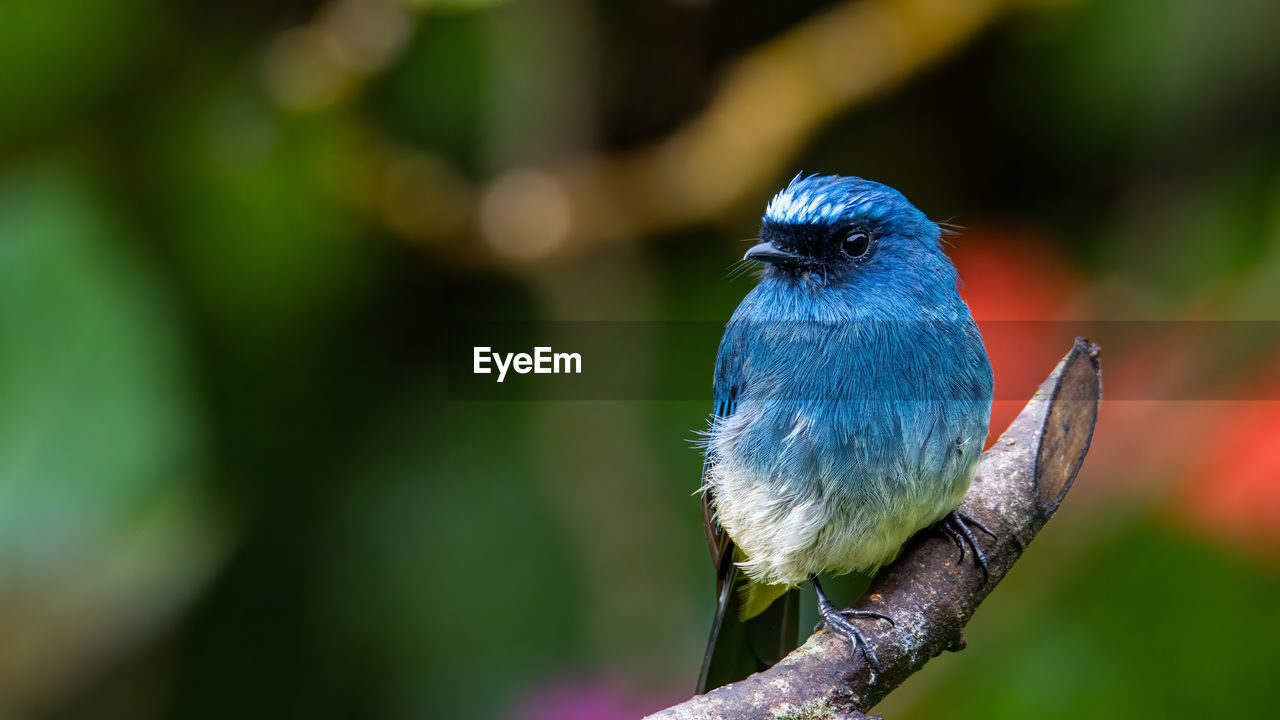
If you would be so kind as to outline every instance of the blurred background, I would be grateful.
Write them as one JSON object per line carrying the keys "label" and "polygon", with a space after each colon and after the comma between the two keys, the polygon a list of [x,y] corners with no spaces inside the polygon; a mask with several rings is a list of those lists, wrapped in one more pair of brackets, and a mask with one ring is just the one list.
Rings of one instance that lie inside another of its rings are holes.
{"label": "blurred background", "polygon": [[[353,0],[203,3],[150,0],[10,0],[0,5],[0,718],[635,718],[690,695],[710,620],[714,587],[694,495],[702,458],[690,442],[705,427],[717,330],[755,280],[731,275],[769,197],[799,170],[861,175],[895,185],[933,217],[963,226],[950,248],[993,355],[999,389],[992,439],[1023,404],[1018,377],[1035,386],[1083,327],[1102,347],[1108,394],[1092,448],[1070,500],[968,627],[969,649],[934,660],[877,709],[888,718],[1165,717],[1201,708],[1249,718],[1270,705],[1280,627],[1280,267],[1280,8],[1269,0],[878,0],[774,2],[767,0]],[[630,354],[657,376],[700,384],[705,396],[541,402],[451,398],[444,364],[450,329],[490,321],[646,321]],[[664,343],[662,328],[676,321],[705,321],[699,342]],[[1036,340],[1000,331],[1001,321],[1033,322]],[[1205,340],[1204,327],[1233,329],[1231,342]]]}

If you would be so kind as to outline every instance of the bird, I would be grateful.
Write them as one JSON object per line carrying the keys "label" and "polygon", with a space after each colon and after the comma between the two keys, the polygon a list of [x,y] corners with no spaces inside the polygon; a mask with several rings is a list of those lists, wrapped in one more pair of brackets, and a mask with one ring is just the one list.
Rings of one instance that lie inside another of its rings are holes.
{"label": "bird", "polygon": [[959,291],[959,275],[943,248],[942,229],[891,186],[853,176],[799,174],[766,205],[758,240],[742,260],[761,264],[760,278],[727,321],[715,362],[712,415],[706,436],[701,492],[705,534],[717,575],[717,605],[696,691],[700,694],[772,665],[798,644],[798,587],[808,580],[816,592],[820,627],[848,638],[875,674],[879,663],[858,627],[861,622],[893,622],[893,618],[869,610],[838,610],[823,590],[819,574],[868,576],[893,559],[911,536],[932,526],[956,543],[963,561],[966,543],[986,577],[987,563],[974,529],[995,537],[989,528],[957,510],[973,476],[988,431],[994,379],[981,333]]}

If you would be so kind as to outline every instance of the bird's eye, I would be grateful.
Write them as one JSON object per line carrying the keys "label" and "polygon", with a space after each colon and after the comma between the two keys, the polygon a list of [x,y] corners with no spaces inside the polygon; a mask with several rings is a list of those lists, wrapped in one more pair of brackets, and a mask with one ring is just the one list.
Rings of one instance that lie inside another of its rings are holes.
{"label": "bird's eye", "polygon": [[865,232],[858,231],[848,235],[843,244],[843,252],[851,258],[858,258],[864,255],[868,251],[870,240],[869,235]]}

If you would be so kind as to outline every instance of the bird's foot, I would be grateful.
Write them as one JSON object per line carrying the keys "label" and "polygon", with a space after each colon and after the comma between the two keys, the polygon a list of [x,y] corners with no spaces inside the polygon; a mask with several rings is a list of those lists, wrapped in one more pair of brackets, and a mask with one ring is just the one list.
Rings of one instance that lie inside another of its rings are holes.
{"label": "bird's foot", "polygon": [[984,532],[994,540],[998,537],[986,525],[972,517],[958,510],[954,510],[936,525],[940,532],[949,537],[959,550],[958,564],[964,560],[966,552],[965,548],[966,544],[972,549],[975,562],[983,571],[984,585],[989,578],[989,566],[985,555],[978,543],[972,528],[976,528]]}
{"label": "bird's foot", "polygon": [[861,651],[872,673],[872,678],[880,671],[878,657],[853,620],[857,618],[869,617],[886,621],[893,625],[893,619],[878,612],[852,609],[844,610],[838,610],[828,604],[825,608],[820,605],[819,609],[823,619],[815,630],[821,629],[839,634],[849,639],[852,644],[854,652]]}
{"label": "bird's foot", "polygon": [[842,635],[850,640],[855,654],[860,650],[870,669],[873,681],[879,670],[879,661],[874,651],[854,622],[857,618],[874,618],[896,625],[891,617],[875,611],[856,609],[838,610],[826,597],[816,577],[811,577],[818,596],[818,609],[822,619],[814,631],[824,630]]}

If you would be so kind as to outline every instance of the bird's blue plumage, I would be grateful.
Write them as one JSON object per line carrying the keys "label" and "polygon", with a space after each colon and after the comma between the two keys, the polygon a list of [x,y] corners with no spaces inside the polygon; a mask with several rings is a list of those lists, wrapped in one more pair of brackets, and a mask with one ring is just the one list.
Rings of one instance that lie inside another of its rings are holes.
{"label": "bird's blue plumage", "polygon": [[818,573],[872,570],[892,558],[909,536],[953,511],[968,485],[987,432],[992,395],[992,371],[977,327],[957,291],[954,267],[941,249],[938,226],[889,186],[853,177],[799,176],[767,206],[759,244],[747,256],[765,262],[762,281],[746,296],[728,324],[720,346],[714,381],[715,414],[708,443],[705,481],[715,518],[737,547],[738,566],[754,584],[792,586]]}

